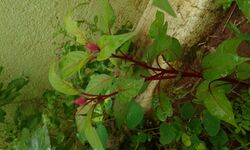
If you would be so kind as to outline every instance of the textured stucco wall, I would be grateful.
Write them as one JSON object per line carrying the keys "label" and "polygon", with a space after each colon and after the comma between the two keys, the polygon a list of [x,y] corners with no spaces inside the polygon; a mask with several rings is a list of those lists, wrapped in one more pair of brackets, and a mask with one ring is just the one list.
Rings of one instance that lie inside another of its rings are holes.
{"label": "textured stucco wall", "polygon": [[[31,82],[26,88],[24,92],[27,98],[39,97],[45,89],[50,87],[48,82],[47,75],[49,65],[53,58],[56,45],[51,44],[56,40],[51,36],[56,29],[52,26],[56,24],[56,17],[60,21],[62,21],[63,14],[70,8],[83,1],[75,0],[4,0],[0,0],[0,65],[4,65],[4,74],[0,76],[0,80],[7,80],[22,75],[29,76]],[[115,25],[118,26],[128,21],[134,23],[138,21],[143,11],[143,9],[146,5],[146,0],[111,0],[112,5],[114,8],[117,15],[118,24]],[[98,13],[98,7],[99,9],[98,0],[92,0],[89,5],[88,5],[77,12],[78,16],[77,19],[83,18],[87,20]]]}

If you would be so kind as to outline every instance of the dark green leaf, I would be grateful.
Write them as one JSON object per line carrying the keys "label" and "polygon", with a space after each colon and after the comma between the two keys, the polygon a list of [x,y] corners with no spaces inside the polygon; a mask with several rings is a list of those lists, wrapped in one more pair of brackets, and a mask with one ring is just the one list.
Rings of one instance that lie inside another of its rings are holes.
{"label": "dark green leaf", "polygon": [[108,58],[114,53],[115,53],[117,48],[118,48],[127,41],[131,39],[134,35],[134,33],[132,32],[128,33],[119,35],[105,35],[99,38],[97,42],[97,43],[100,48],[101,49],[99,54],[97,58],[98,61],[100,61],[104,60]]}
{"label": "dark green leaf", "polygon": [[168,1],[169,0],[153,0],[153,5],[154,5],[161,9],[165,11],[169,14],[174,17],[176,17],[176,15],[174,11],[170,5]]}
{"label": "dark green leaf", "polygon": [[207,111],[204,111],[203,114],[203,123],[204,127],[208,134],[208,135],[213,136],[217,135],[218,131],[219,133],[220,127],[220,120],[213,116]]}
{"label": "dark green leaf", "polygon": [[74,89],[72,84],[68,83],[68,82],[61,79],[60,75],[57,74],[57,66],[59,66],[55,63],[50,67],[49,74],[49,80],[53,88],[58,91],[65,94],[71,95],[75,95],[79,94],[79,90],[78,92],[76,89]]}
{"label": "dark green leaf", "polygon": [[181,110],[181,117],[185,119],[191,118],[193,114],[195,111],[195,110],[192,104],[191,103],[187,103],[187,104],[182,105]]}
{"label": "dark green leaf", "polygon": [[131,128],[135,128],[143,119],[144,115],[144,110],[137,102],[133,101],[131,101],[128,111],[127,118],[127,122],[128,128],[133,129]]}
{"label": "dark green leaf", "polygon": [[109,0],[101,0],[100,2],[102,9],[100,21],[101,24],[101,28],[105,33],[109,33],[114,23],[116,18],[112,7],[109,2]]}
{"label": "dark green leaf", "polygon": [[211,137],[211,139],[210,140],[214,147],[216,147],[218,149],[222,148],[227,143],[229,139],[227,135],[224,130],[220,130],[220,132],[215,136]]}
{"label": "dark green leaf", "polygon": [[248,21],[250,21],[250,4],[249,0],[236,0],[238,6],[245,16],[247,17]]}
{"label": "dark green leaf", "polygon": [[201,133],[202,129],[201,123],[200,119],[196,118],[192,120],[191,121],[188,125],[189,128],[197,135],[199,135]]}
{"label": "dark green leaf", "polygon": [[160,143],[164,145],[169,144],[175,140],[176,136],[176,132],[174,127],[172,126],[174,125],[163,123],[160,125]]}
{"label": "dark green leaf", "polygon": [[88,93],[95,94],[99,94],[104,90],[106,90],[111,86],[113,79],[114,78],[105,74],[101,74],[99,75],[92,75],[90,78],[90,80],[88,86],[86,88],[86,92]]}
{"label": "dark green leaf", "polygon": [[67,54],[67,55],[62,58],[59,65],[62,79],[68,78],[80,71],[80,70],[88,61],[91,55],[86,52],[80,51],[74,51]]}
{"label": "dark green leaf", "polygon": [[150,27],[149,34],[152,37],[150,38],[154,38],[154,39],[158,37],[156,36],[163,35],[161,34],[165,35],[167,31],[167,21],[166,24],[164,18],[164,13],[163,13],[159,11],[157,11],[156,16],[154,21],[151,25]]}

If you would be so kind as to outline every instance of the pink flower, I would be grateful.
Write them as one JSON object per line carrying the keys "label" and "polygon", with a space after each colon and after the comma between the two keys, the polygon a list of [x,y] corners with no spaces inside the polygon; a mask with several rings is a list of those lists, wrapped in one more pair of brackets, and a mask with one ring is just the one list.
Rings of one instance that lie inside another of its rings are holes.
{"label": "pink flower", "polygon": [[120,74],[120,70],[115,70],[112,72],[116,75],[119,75]]}
{"label": "pink flower", "polygon": [[86,101],[86,98],[85,97],[81,97],[79,98],[78,98],[74,100],[74,104],[79,105],[84,105]]}
{"label": "pink flower", "polygon": [[100,48],[95,44],[91,43],[87,43],[86,47],[91,51],[89,52],[99,52],[100,50]]}

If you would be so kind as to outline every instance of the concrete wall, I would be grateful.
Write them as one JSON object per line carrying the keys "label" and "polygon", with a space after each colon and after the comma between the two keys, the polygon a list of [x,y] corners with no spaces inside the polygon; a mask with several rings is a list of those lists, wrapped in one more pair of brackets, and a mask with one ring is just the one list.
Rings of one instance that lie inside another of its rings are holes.
{"label": "concrete wall", "polygon": [[[24,93],[26,98],[40,97],[44,90],[50,87],[47,77],[48,68],[54,56],[54,50],[59,46],[52,43],[59,40],[53,38],[52,35],[56,30],[53,26],[55,26],[57,22],[57,17],[60,22],[63,16],[68,9],[83,1],[75,0],[0,0],[0,65],[4,65],[4,74],[0,76],[0,80],[8,80],[23,75],[28,76],[31,82],[26,88]],[[118,24],[115,25],[118,26],[128,21],[135,23],[138,21],[147,3],[147,0],[110,0],[117,16]],[[79,19],[83,18],[87,20],[97,14],[100,7],[98,4],[98,0],[91,0],[90,4],[78,11],[81,17],[77,17]]]}

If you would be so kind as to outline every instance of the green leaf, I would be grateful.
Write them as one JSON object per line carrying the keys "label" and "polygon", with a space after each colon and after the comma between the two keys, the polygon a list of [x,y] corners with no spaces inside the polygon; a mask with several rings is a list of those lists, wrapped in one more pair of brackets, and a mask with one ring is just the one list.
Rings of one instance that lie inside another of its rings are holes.
{"label": "green leaf", "polygon": [[112,80],[113,82],[113,77],[110,76],[105,74],[102,74],[98,75],[92,75],[90,78],[89,84],[87,85],[86,90],[87,93],[96,94],[100,94],[103,90],[107,90],[110,86],[111,88]]}
{"label": "green leaf", "polygon": [[191,121],[188,125],[189,128],[197,135],[199,135],[201,133],[202,129],[201,123],[200,119],[196,118],[192,120]]}
{"label": "green leaf", "polygon": [[101,39],[98,39],[97,44],[100,48],[101,49],[99,54],[97,58],[98,61],[100,61],[104,60],[108,58],[114,53],[115,53],[117,48],[118,48],[127,41],[131,39],[134,35],[134,33],[132,32],[128,33],[119,35],[104,35],[99,38]]}
{"label": "green leaf", "polygon": [[65,94],[70,95],[76,95],[80,93],[75,89],[74,88],[72,84],[65,81],[61,79],[61,78],[57,73],[57,66],[59,66],[55,63],[50,67],[49,74],[49,81],[53,88],[58,91]]}
{"label": "green leaf", "polygon": [[244,80],[250,78],[250,64],[246,63],[243,63],[237,66],[236,74],[238,79],[240,80]]}
{"label": "green leaf", "polygon": [[165,11],[169,14],[174,17],[177,17],[174,11],[170,5],[168,1],[169,0],[153,0],[153,5],[154,5],[161,9]]}
{"label": "green leaf", "polygon": [[68,78],[72,76],[80,70],[88,61],[90,57],[89,53],[81,51],[74,51],[67,54],[67,55],[63,57],[59,64],[59,66],[61,73],[62,79]]}
{"label": "green leaf", "polygon": [[203,114],[203,123],[204,127],[207,132],[209,136],[213,136],[217,135],[220,129],[220,120],[213,116],[207,111],[204,111]]}
{"label": "green leaf", "polygon": [[157,118],[161,121],[164,121],[168,118],[166,117],[171,117],[173,114],[173,110],[172,105],[169,99],[166,95],[162,94],[161,93],[159,100],[160,105],[156,108],[156,114]]}
{"label": "green leaf", "polygon": [[218,53],[212,53],[208,55],[203,59],[202,66],[204,70],[203,73],[203,77],[206,79],[213,80],[225,77],[229,75],[233,72],[237,65],[238,65],[247,60],[242,58],[241,58],[238,56],[230,54]]}
{"label": "green leaf", "polygon": [[6,113],[3,109],[0,108],[0,123],[3,123],[5,119]]}
{"label": "green leaf", "polygon": [[194,146],[195,150],[206,150],[206,146],[204,142],[199,139],[196,135],[192,135],[191,139],[192,143]]}
{"label": "green leaf", "polygon": [[86,137],[89,143],[93,149],[98,150],[104,150],[104,148],[99,136],[95,128],[92,126],[91,121],[92,112],[94,111],[90,110],[87,115],[87,116],[84,120],[83,126],[85,134]]}
{"label": "green leaf", "polygon": [[144,115],[144,110],[137,102],[133,101],[131,101],[128,111],[127,118],[127,122],[128,128],[132,129],[136,127],[143,119]]}
{"label": "green leaf", "polygon": [[113,111],[114,111],[113,113],[115,118],[116,124],[118,127],[119,128],[120,128],[126,119],[128,111],[129,106],[129,102],[126,103],[119,101],[120,100],[116,98],[114,102]]}
{"label": "green leaf", "polygon": [[108,134],[107,130],[105,126],[101,124],[97,125],[97,128],[96,128],[98,135],[99,136],[103,146],[105,149],[107,146],[108,138]]}
{"label": "green leaf", "polygon": [[3,70],[3,66],[0,66],[0,74],[1,74]]}
{"label": "green leaf", "polygon": [[237,37],[230,39],[224,41],[220,44],[216,50],[216,53],[228,54],[232,54],[237,56],[237,49],[242,41],[243,40]]}
{"label": "green leaf", "polygon": [[241,32],[237,27],[235,24],[231,23],[230,23],[228,24],[227,25],[227,26],[231,32],[233,32],[236,36],[242,40],[250,42],[250,35],[248,34],[241,33]]}
{"label": "green leaf", "polygon": [[101,23],[101,28],[105,33],[109,33],[114,23],[116,18],[112,7],[109,2],[109,0],[101,0],[100,2],[102,9],[100,21]]}
{"label": "green leaf", "polygon": [[172,126],[174,125],[163,123],[160,125],[160,143],[164,145],[169,144],[175,140],[176,136],[176,131],[174,127]]}
{"label": "green leaf", "polygon": [[249,0],[236,0],[238,6],[245,16],[247,17],[248,21],[250,21],[250,4]]}
{"label": "green leaf", "polygon": [[188,104],[184,104],[181,108],[181,117],[185,119],[191,118],[193,114],[195,111],[195,110],[192,104],[190,103],[186,103]]}
{"label": "green leaf", "polygon": [[210,81],[205,81],[201,83],[197,89],[197,91],[196,95],[198,99],[202,100],[205,106],[208,110],[210,114],[211,114],[219,119],[229,123],[237,127],[234,117],[234,115],[230,101],[228,99],[225,94],[226,93],[229,91],[230,87],[231,86],[225,85],[220,85],[224,83],[220,82],[213,82],[215,83],[210,85],[210,91],[209,89],[209,85]]}
{"label": "green leaf", "polygon": [[131,99],[137,95],[138,95],[138,94],[144,83],[144,81],[145,80],[141,79],[124,78],[122,79],[118,82],[116,90],[117,88],[118,92],[117,97],[116,99],[124,103],[126,103],[130,101],[131,101]]}
{"label": "green leaf", "polygon": [[64,17],[64,22],[66,31],[76,37],[77,42],[81,44],[85,44],[86,41],[84,33],[78,28],[77,24],[78,23],[71,18],[73,17],[71,17],[76,8],[77,8],[81,5],[78,5],[78,6],[71,10],[66,13]]}
{"label": "green leaf", "polygon": [[157,11],[154,22],[152,23],[150,27],[149,34],[151,37],[152,38],[158,38],[156,37],[163,34],[165,35],[167,31],[167,21],[166,24],[164,18],[164,13],[163,13],[159,11]]}
{"label": "green leaf", "polygon": [[215,136],[211,137],[211,139],[210,140],[214,147],[216,147],[218,149],[222,148],[227,143],[229,139],[227,135],[224,130],[220,130],[220,132]]}
{"label": "green leaf", "polygon": [[191,146],[191,140],[190,136],[185,133],[182,133],[182,138],[181,136],[182,140],[182,143],[187,147]]}

